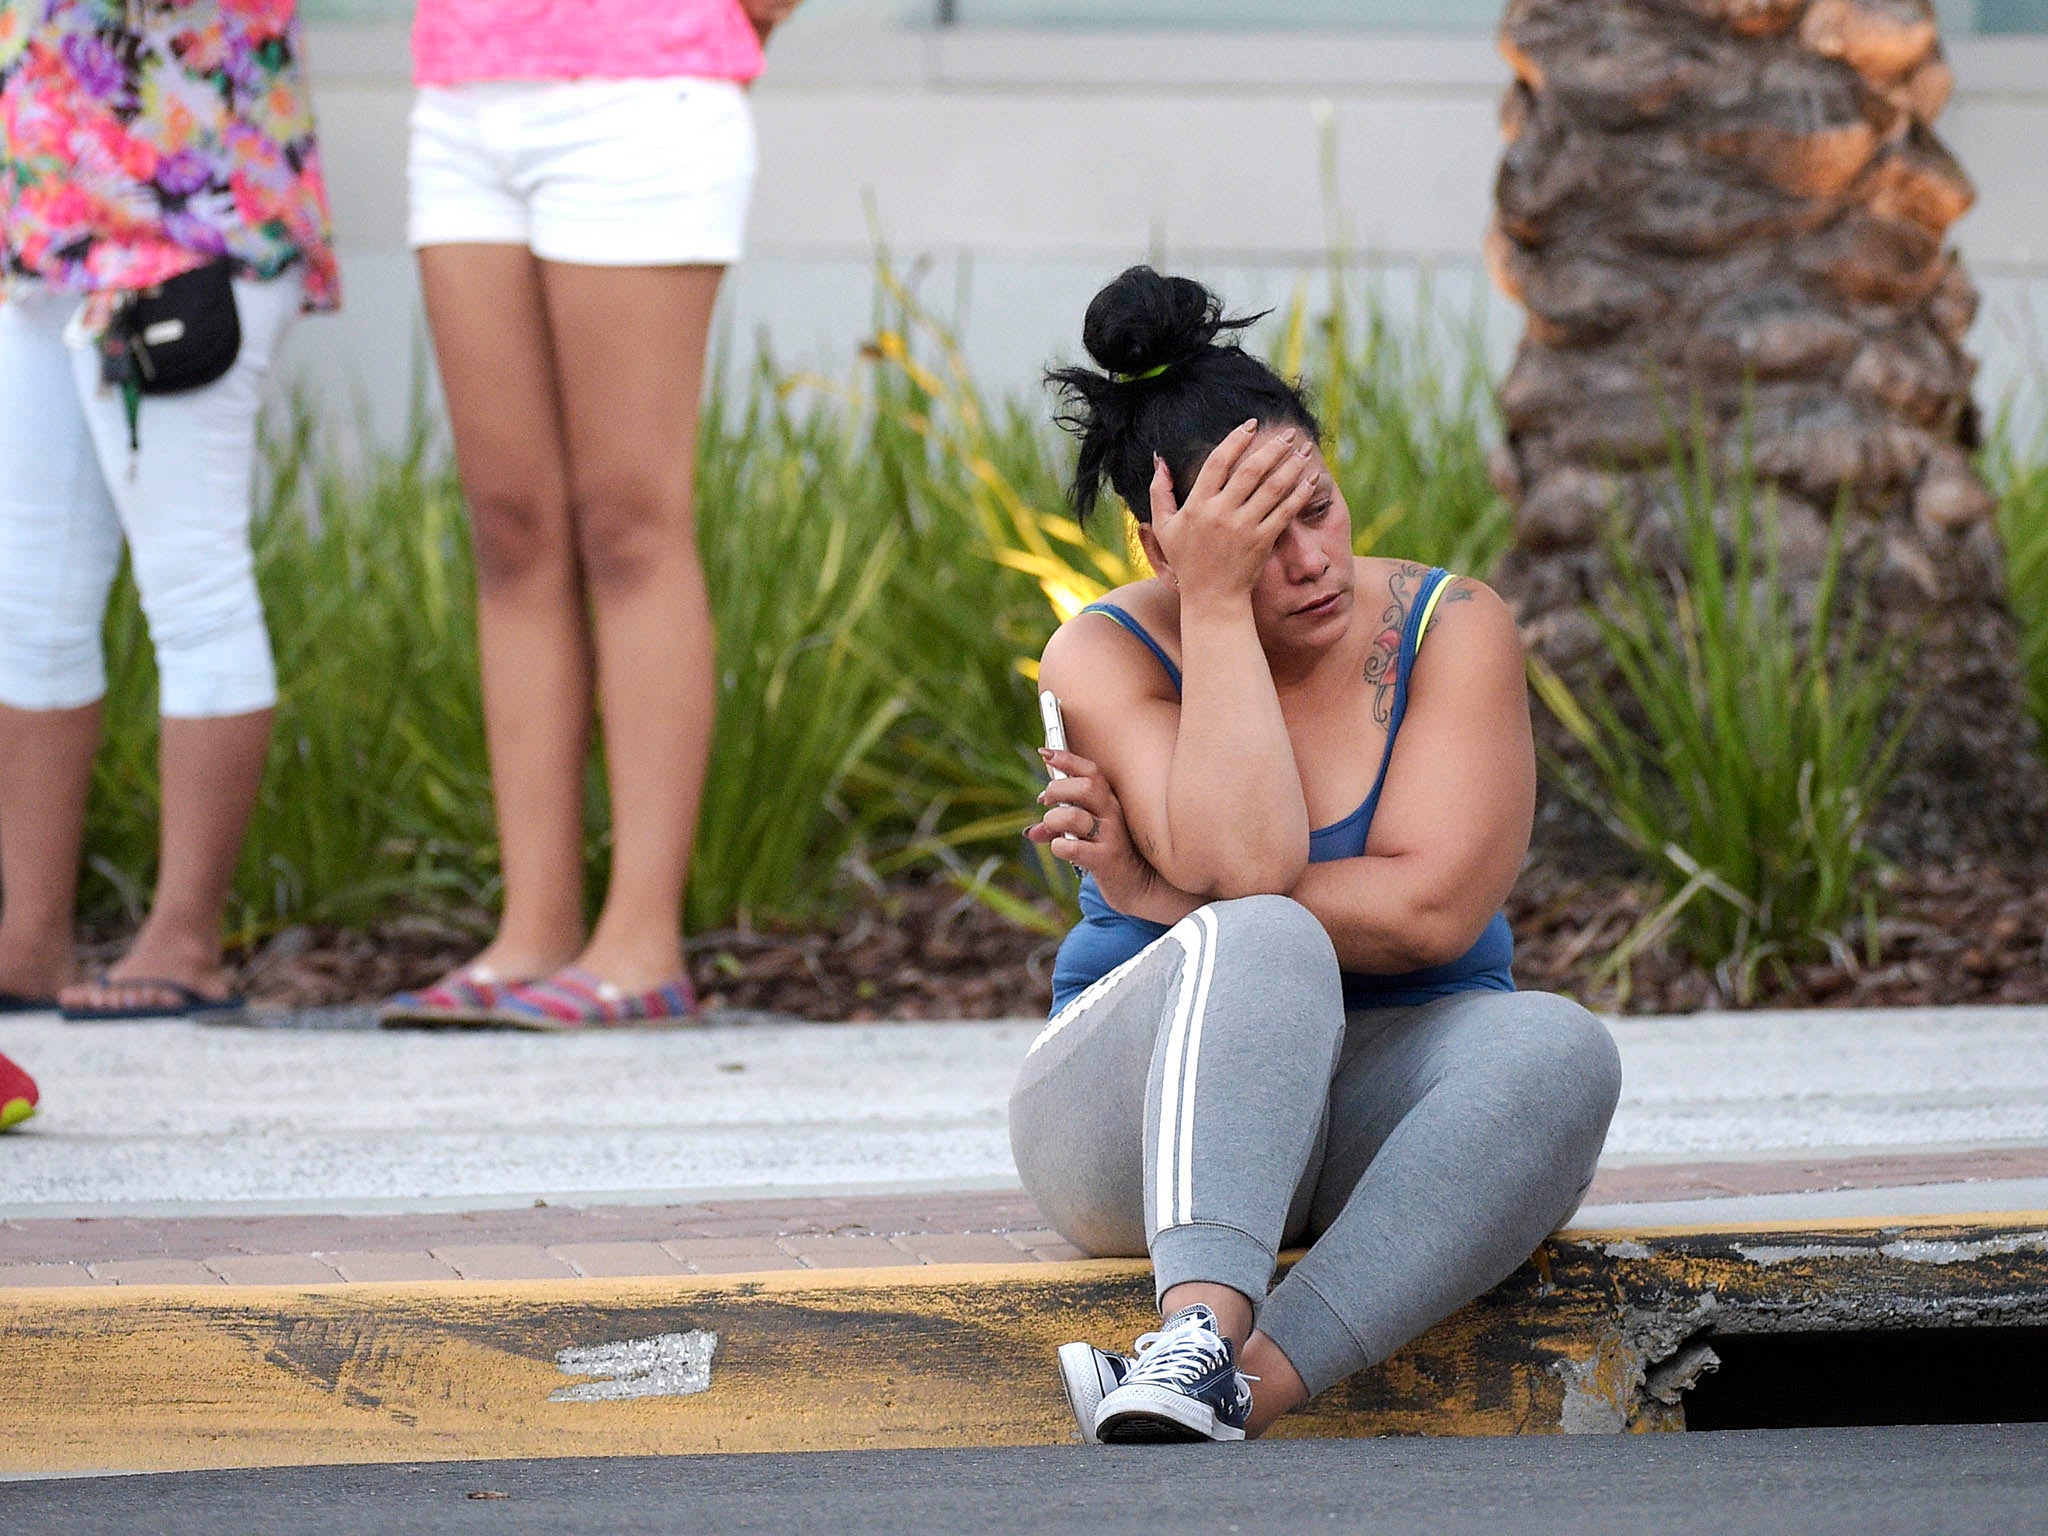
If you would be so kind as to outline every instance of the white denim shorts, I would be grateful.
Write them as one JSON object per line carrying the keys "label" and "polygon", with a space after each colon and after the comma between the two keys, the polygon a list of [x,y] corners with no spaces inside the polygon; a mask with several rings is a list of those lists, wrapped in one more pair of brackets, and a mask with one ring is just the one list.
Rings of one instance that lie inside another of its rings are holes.
{"label": "white denim shorts", "polygon": [[544,260],[590,265],[731,265],[742,255],[747,207],[756,163],[754,125],[745,89],[734,81],[684,77],[659,79],[486,82],[420,89],[411,115],[409,241],[412,246],[473,243],[525,245]]}

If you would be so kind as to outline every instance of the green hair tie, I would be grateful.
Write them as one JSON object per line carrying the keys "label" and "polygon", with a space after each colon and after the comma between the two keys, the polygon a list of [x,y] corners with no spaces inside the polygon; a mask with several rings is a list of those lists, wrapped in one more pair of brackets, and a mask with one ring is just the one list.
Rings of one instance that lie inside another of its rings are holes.
{"label": "green hair tie", "polygon": [[1139,373],[1124,375],[1112,375],[1113,382],[1122,384],[1149,380],[1160,376],[1169,370],[1170,364],[1164,362]]}

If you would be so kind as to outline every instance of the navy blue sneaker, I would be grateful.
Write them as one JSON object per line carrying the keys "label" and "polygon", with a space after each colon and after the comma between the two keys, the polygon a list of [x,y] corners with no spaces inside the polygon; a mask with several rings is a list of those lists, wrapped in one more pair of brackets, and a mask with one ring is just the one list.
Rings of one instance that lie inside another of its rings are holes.
{"label": "navy blue sneaker", "polygon": [[1236,1370],[1233,1350],[1209,1307],[1197,1303],[1175,1314],[1160,1331],[1139,1338],[1137,1360],[1120,1385],[1103,1396],[1095,1415],[1096,1438],[1105,1443],[1156,1443],[1242,1440],[1253,1397],[1248,1379]]}
{"label": "navy blue sneaker", "polygon": [[1103,1398],[1121,1385],[1137,1363],[1133,1357],[1101,1351],[1085,1343],[1076,1342],[1062,1345],[1057,1352],[1064,1387],[1083,1443],[1098,1443],[1095,1428],[1096,1413]]}

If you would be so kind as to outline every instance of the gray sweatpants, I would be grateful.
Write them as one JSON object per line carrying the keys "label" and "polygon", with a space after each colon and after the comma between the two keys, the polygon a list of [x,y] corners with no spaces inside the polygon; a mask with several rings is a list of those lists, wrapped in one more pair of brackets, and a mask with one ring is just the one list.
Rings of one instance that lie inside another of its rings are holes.
{"label": "gray sweatpants", "polygon": [[[1314,1393],[1375,1362],[1513,1272],[1575,1209],[1591,1178],[1621,1086],[1618,1053],[1604,1026],[1579,1005],[1547,993],[1474,991],[1415,1006],[1344,1012],[1337,959],[1324,929],[1304,907],[1281,896],[1211,903],[1075,999],[1035,1039],[1009,1103],[1012,1147],[1024,1185],[1062,1236],[1092,1256],[1151,1254],[1159,1294],[1186,1281],[1220,1282],[1253,1299],[1259,1323]],[[1306,1241],[1309,1250],[1276,1288],[1271,1284],[1279,1249]]]}

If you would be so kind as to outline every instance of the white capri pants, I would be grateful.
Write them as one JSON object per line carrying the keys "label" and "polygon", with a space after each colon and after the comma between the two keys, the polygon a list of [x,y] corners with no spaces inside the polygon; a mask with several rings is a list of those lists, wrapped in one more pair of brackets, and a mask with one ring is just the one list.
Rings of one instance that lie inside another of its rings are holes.
{"label": "white capri pants", "polygon": [[275,668],[254,576],[250,542],[251,488],[262,387],[280,337],[301,304],[302,284],[290,278],[234,284],[244,340],[231,372],[209,387],[142,400],[139,453],[131,454],[121,396],[100,386],[97,349],[65,330],[82,305],[78,297],[29,288],[0,305],[0,704],[34,712],[76,708],[98,701],[107,687],[100,627],[125,536],[158,664],[162,715],[190,718],[236,715],[268,708],[276,702]]}

